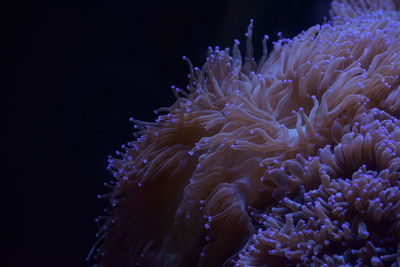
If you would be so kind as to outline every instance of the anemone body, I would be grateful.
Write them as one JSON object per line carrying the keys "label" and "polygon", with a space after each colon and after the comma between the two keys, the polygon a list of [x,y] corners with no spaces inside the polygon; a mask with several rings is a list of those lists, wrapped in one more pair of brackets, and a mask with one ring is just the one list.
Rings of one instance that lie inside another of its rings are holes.
{"label": "anemone body", "polygon": [[101,233],[104,239],[98,250],[99,263],[104,266],[262,266],[337,266],[342,265],[399,266],[400,214],[399,172],[400,168],[400,24],[399,3],[391,0],[333,0],[329,22],[311,28],[292,39],[282,39],[274,43],[274,50],[268,55],[264,41],[264,55],[257,63],[253,58],[251,40],[253,23],[249,25],[246,56],[242,61],[237,40],[232,50],[211,49],[203,69],[191,68],[187,90],[176,89],[177,102],[169,108],[160,109],[160,116],[154,123],[134,121],[139,129],[136,140],[127,144],[117,158],[110,158],[110,169],[114,174],[113,189],[109,196],[112,207]]}

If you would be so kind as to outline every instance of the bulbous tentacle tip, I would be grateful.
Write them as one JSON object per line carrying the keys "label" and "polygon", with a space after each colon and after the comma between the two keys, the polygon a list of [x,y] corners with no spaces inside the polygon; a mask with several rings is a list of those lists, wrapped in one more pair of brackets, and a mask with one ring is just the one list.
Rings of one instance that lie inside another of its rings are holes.
{"label": "bulbous tentacle tip", "polygon": [[253,38],[253,19],[251,19],[247,30],[246,37],[247,42],[246,43],[246,47],[245,62],[243,67],[242,70],[245,74],[249,75],[251,71],[256,71],[257,67],[257,63],[255,61],[253,51],[252,36]]}

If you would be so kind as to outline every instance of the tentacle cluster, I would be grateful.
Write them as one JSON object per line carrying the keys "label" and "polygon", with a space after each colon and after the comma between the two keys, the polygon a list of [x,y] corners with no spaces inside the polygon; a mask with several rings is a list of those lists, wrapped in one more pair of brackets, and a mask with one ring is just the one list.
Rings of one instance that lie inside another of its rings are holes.
{"label": "tentacle cluster", "polygon": [[247,51],[243,61],[239,49],[239,42],[235,41],[233,49],[210,48],[206,62],[202,69],[190,67],[189,82],[186,89],[172,88],[177,100],[173,106],[156,110],[160,117],[153,123],[134,120],[137,139],[124,146],[118,157],[108,159],[115,179],[110,182],[112,193],[102,196],[111,199],[110,216],[99,218],[103,220],[99,234],[103,238],[97,256],[103,266],[219,266],[223,265],[254,266],[298,265],[333,266],[347,264],[382,266],[389,264],[399,265],[399,215],[400,124],[398,120],[400,113],[400,21],[399,4],[393,0],[333,0],[329,23],[315,26],[291,39],[281,39],[274,43],[274,50],[267,55],[266,42],[268,37],[263,38],[264,55],[258,62],[254,61],[251,41],[253,25],[251,21],[247,35]]}
{"label": "tentacle cluster", "polygon": [[[354,129],[343,135],[341,142],[332,148],[328,145],[319,151],[318,155],[307,159],[301,157],[283,162],[288,168],[272,169],[273,180],[281,184],[280,188],[285,189],[276,204],[272,204],[262,211],[253,211],[252,216],[259,226],[258,231],[253,237],[247,248],[241,252],[236,265],[241,266],[287,265],[296,264],[323,266],[351,265],[382,266],[395,263],[400,257],[398,248],[400,229],[400,193],[399,189],[400,167],[400,121],[389,114],[372,109],[366,117],[356,116],[352,124]],[[287,187],[289,183],[281,183],[292,179],[291,174],[301,181],[300,185]],[[292,188],[297,188],[295,192],[291,193]],[[360,124],[361,120],[366,123]]]}

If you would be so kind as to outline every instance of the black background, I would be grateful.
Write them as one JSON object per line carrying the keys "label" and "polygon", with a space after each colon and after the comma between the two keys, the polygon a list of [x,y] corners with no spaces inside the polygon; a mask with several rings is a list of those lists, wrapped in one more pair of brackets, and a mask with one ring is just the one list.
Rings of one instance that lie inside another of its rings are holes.
{"label": "black background", "polygon": [[189,57],[195,66],[201,66],[205,60],[208,46],[232,47],[234,38],[239,39],[243,53],[245,41],[244,34],[252,17],[255,29],[254,44],[257,59],[261,56],[261,41],[265,33],[270,36],[269,47],[277,38],[276,34],[281,31],[284,38],[291,38],[301,31],[315,24],[323,22],[323,18],[328,16],[329,0],[282,0],[278,1],[256,0],[151,1],[112,1],[100,0],[96,1],[49,1],[25,2],[15,1],[15,6],[5,9],[7,18],[5,42],[12,61],[6,69],[11,70],[12,86],[5,91],[6,105],[6,171],[2,190],[7,197],[2,221],[8,223],[4,233],[9,251],[6,251],[5,266],[89,266],[85,259],[95,239],[96,225],[93,218],[101,214],[107,203],[97,200],[96,195],[104,190],[101,184],[111,177],[105,168],[108,156],[132,139],[133,127],[128,121],[131,116],[141,120],[150,121],[156,119],[153,110],[162,106],[170,106],[174,101],[170,86],[186,87],[188,67],[182,59],[183,55]]}

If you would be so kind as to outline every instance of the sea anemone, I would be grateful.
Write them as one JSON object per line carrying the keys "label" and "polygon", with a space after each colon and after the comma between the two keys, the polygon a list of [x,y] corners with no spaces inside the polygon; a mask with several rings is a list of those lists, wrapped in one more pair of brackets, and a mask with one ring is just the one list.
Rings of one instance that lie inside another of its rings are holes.
{"label": "sea anemone", "polygon": [[291,39],[281,39],[274,43],[274,50],[267,55],[266,36],[263,41],[264,55],[258,62],[254,61],[252,47],[252,21],[248,29],[246,55],[242,62],[238,40],[231,50],[210,49],[203,69],[190,67],[189,82],[186,90],[174,88],[177,100],[171,107],[158,109],[159,118],[153,123],[134,120],[137,139],[123,146],[124,151],[108,161],[115,180],[110,181],[111,192],[105,196],[111,201],[109,216],[103,217],[97,259],[101,266],[279,266],[334,266],[339,265],[400,266],[400,193],[399,189],[400,167],[400,3],[390,0],[334,0],[330,11],[331,19],[321,26],[317,25]]}

